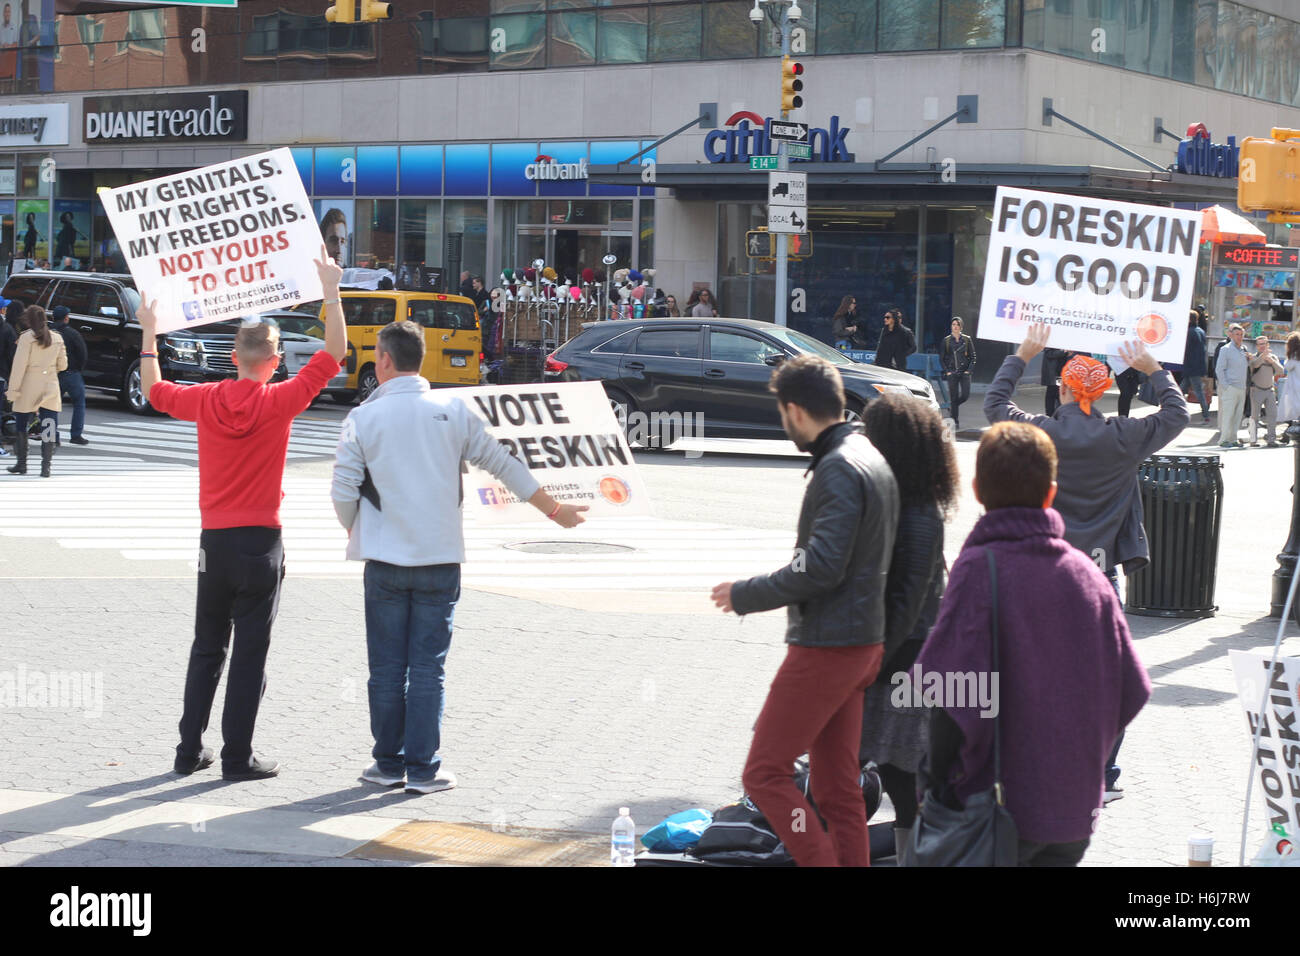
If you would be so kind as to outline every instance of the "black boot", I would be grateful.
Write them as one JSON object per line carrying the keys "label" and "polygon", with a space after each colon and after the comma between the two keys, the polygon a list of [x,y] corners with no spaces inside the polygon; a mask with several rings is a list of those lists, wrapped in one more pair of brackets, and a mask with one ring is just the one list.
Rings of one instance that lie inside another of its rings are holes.
{"label": "black boot", "polygon": [[16,464],[9,467],[7,470],[10,474],[25,475],[28,449],[28,436],[24,433],[20,432],[15,438],[14,449],[17,460]]}
{"label": "black boot", "polygon": [[42,459],[40,477],[47,478],[51,476],[51,464],[56,446],[55,442],[49,441],[43,441],[41,444],[41,457]]}

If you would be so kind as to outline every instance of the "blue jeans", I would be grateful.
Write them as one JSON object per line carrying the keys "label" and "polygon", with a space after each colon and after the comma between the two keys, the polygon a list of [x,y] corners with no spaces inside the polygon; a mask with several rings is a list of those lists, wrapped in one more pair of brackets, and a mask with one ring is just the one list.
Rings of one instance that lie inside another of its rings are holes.
{"label": "blue jeans", "polygon": [[81,437],[83,431],[85,418],[85,387],[82,373],[70,371],[59,372],[60,388],[68,394],[73,405],[71,416],[71,438]]}
{"label": "blue jeans", "polygon": [[382,775],[399,777],[404,773],[408,782],[429,783],[435,778],[442,762],[438,755],[445,683],[444,665],[450,643],[455,605],[460,595],[460,566],[456,564],[404,567],[368,560],[364,571],[365,605],[369,670],[368,691],[372,734],[376,742],[372,754]]}

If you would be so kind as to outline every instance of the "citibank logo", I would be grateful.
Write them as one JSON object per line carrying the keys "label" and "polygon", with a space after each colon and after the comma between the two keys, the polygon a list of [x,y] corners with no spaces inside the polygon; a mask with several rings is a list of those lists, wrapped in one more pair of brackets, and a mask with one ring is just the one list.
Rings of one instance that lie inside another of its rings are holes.
{"label": "citibank logo", "polygon": [[[747,163],[751,156],[772,155],[775,151],[770,136],[771,119],[762,117],[752,111],[738,111],[728,118],[724,129],[715,129],[705,135],[704,154],[709,163]],[[811,161],[854,163],[855,156],[847,148],[846,138],[851,128],[839,126],[839,117],[832,115],[829,128],[810,128],[808,143],[811,149]]]}
{"label": "citibank logo", "polygon": [[529,180],[586,180],[588,176],[588,166],[586,158],[574,163],[558,163],[553,157],[543,154],[539,154],[533,163],[528,164],[525,168],[525,177]]}

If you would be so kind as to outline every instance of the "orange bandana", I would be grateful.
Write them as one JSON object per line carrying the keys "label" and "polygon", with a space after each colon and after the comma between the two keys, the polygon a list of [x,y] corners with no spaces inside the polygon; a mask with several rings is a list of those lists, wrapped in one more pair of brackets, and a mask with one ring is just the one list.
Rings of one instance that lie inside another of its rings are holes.
{"label": "orange bandana", "polygon": [[1090,415],[1092,403],[1103,395],[1110,386],[1111,382],[1108,366],[1088,356],[1075,356],[1068,361],[1063,369],[1061,379],[1074,395],[1082,411]]}

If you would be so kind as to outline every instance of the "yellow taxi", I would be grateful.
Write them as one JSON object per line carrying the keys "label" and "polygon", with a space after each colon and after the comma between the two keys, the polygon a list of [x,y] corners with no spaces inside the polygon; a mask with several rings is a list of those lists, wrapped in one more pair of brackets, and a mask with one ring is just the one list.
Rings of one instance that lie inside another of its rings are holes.
{"label": "yellow taxi", "polygon": [[[382,327],[394,321],[409,319],[424,329],[427,353],[420,373],[435,387],[480,384],[481,336],[475,304],[471,299],[457,295],[399,290],[344,290],[340,294],[347,329],[348,349],[345,365],[346,381],[333,380],[325,391],[337,401],[346,404],[357,400],[364,401],[379,385],[375,370],[377,336]],[[323,304],[318,301],[295,306],[293,311],[315,313],[323,320]]]}

